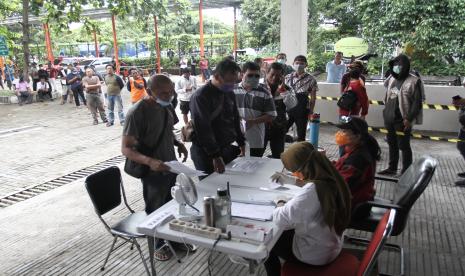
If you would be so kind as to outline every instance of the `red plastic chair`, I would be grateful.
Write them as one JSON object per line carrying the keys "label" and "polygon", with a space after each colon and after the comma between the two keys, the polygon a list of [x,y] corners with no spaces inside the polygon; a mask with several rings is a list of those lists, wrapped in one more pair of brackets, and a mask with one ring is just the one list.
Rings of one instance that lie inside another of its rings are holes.
{"label": "red plastic chair", "polygon": [[396,211],[393,209],[388,209],[380,221],[365,252],[361,261],[359,260],[353,255],[343,250],[339,256],[331,263],[325,266],[320,267],[310,266],[300,263],[295,263],[287,262],[282,266],[281,276],[331,276],[335,275],[354,276],[362,276],[369,275],[383,246],[390,234],[392,230]]}

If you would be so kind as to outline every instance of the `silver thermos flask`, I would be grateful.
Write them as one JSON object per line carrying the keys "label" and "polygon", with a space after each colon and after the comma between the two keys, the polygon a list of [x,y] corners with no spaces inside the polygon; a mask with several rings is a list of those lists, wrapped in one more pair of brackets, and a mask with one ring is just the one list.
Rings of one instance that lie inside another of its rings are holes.
{"label": "silver thermos flask", "polygon": [[205,224],[206,226],[215,227],[215,201],[214,197],[208,196],[206,197],[204,197],[204,212]]}

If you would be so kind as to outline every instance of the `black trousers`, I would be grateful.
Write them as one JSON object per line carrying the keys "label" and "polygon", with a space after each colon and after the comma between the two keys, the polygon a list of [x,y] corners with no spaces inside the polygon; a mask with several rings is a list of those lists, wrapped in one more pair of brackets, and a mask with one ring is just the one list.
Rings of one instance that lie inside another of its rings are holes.
{"label": "black trousers", "polygon": [[264,148],[250,148],[250,156],[255,157],[262,157],[266,148],[266,147]]}
{"label": "black trousers", "polygon": [[[204,151],[202,147],[195,142],[193,142],[190,149],[191,157],[193,161],[194,165],[197,170],[203,171],[208,175],[214,172],[213,159]],[[221,148],[221,156],[225,164],[225,165],[232,161],[239,155],[240,151],[239,147],[232,145],[228,145]],[[202,179],[205,177],[198,177]]]}
{"label": "black trousers", "polygon": [[306,134],[307,130],[308,120],[309,111],[305,112],[293,113],[288,113],[288,118],[289,116],[288,123],[288,130],[295,123],[297,130],[297,135],[298,141],[305,141]]}
{"label": "black trousers", "polygon": [[264,149],[266,149],[268,142],[270,143],[270,147],[272,154],[272,158],[279,159],[282,152],[284,152],[286,131],[284,129],[272,126],[266,128],[265,134]]}
{"label": "black trousers", "polygon": [[[168,172],[168,173],[151,172],[149,175],[141,179],[143,186],[143,197],[145,204],[145,211],[148,215],[159,208],[172,199],[171,192],[171,187],[175,186],[176,180],[176,174]],[[160,248],[164,244],[164,240],[160,239],[156,239],[155,244],[156,249]]]}
{"label": "black trousers", "polygon": [[[402,122],[396,122],[398,123],[384,124],[388,132],[387,135],[387,141],[389,148],[389,169],[397,170],[398,166],[399,158],[399,150],[402,151],[402,174],[411,165],[412,161],[412,151],[410,143],[411,135],[411,129],[404,132],[404,126]],[[403,132],[405,135],[397,135],[396,132]]]}
{"label": "black trousers", "polygon": [[75,101],[76,106],[80,106],[80,102],[79,99],[80,97],[84,105],[87,105],[87,103],[84,95],[83,88],[82,86],[79,86],[73,89],[72,90]]}
{"label": "black trousers", "polygon": [[37,83],[41,80],[37,79],[33,79],[33,91],[37,91]]}
{"label": "black trousers", "polygon": [[288,230],[283,232],[281,236],[276,243],[272,249],[267,260],[263,263],[268,276],[281,276],[281,265],[280,258],[286,261],[293,262],[300,262],[295,256],[292,250],[293,238],[295,234],[294,230]]}
{"label": "black trousers", "polygon": [[143,196],[145,204],[145,211],[148,215],[172,199],[171,192],[171,187],[175,185],[177,175],[173,173],[167,172],[162,173],[156,172],[151,172],[149,175],[141,179],[143,186]]}
{"label": "black trousers", "polygon": [[42,100],[46,100],[53,99],[52,95],[50,91],[47,91],[43,92],[38,92],[39,99]]}
{"label": "black trousers", "polygon": [[461,140],[457,142],[457,148],[464,159],[465,159],[465,130],[464,130],[461,128],[459,132],[458,139]]}

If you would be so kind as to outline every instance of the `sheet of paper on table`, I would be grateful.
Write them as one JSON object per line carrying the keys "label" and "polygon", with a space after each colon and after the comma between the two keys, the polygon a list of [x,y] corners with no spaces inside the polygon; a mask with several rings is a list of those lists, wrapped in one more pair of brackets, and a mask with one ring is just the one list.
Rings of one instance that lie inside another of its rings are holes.
{"label": "sheet of paper on table", "polygon": [[245,159],[240,159],[242,160],[237,160],[233,161],[233,165],[229,168],[228,169],[229,171],[238,172],[248,173],[252,173],[256,172],[259,167],[266,162],[265,160],[255,159],[251,160]]}
{"label": "sheet of paper on table", "polygon": [[275,206],[271,205],[267,205],[251,204],[236,202],[233,201],[231,209],[233,217],[237,217],[250,219],[254,220],[267,221],[272,220],[272,216]]}
{"label": "sheet of paper on table", "polygon": [[174,161],[165,162],[166,165],[170,167],[170,171],[174,173],[183,173],[190,177],[201,176],[207,175],[206,174],[206,173],[191,168],[176,160]]}

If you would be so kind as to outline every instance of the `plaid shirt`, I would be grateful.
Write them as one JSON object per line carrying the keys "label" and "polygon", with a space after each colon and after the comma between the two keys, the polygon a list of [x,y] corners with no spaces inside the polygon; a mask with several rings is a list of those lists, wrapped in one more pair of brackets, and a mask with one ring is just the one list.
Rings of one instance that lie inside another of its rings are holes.
{"label": "plaid shirt", "polygon": [[[237,106],[241,119],[253,119],[265,115],[269,115],[275,118],[277,114],[272,96],[263,86],[261,86],[248,92],[243,88],[241,82],[234,90]],[[246,140],[249,142],[250,148],[263,148],[265,135],[265,123],[260,123],[253,126],[246,130],[243,128]]]}

